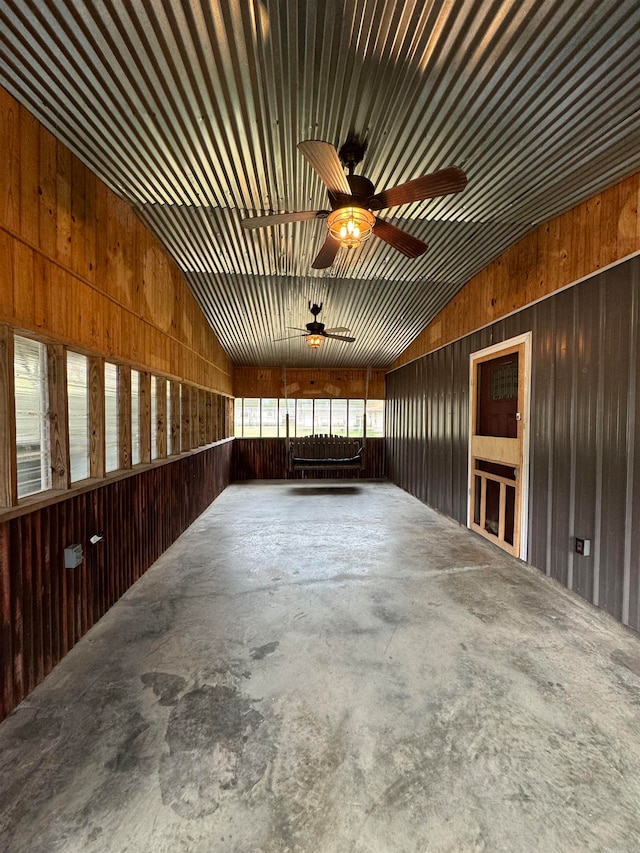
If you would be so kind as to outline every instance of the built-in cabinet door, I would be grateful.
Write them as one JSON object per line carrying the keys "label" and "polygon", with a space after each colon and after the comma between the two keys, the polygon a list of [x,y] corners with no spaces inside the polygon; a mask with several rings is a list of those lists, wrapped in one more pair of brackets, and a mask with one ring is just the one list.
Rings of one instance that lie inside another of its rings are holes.
{"label": "built-in cabinet door", "polygon": [[526,538],[523,534],[524,502],[526,495],[528,448],[529,334],[470,355],[470,435],[469,526],[514,555],[522,557]]}

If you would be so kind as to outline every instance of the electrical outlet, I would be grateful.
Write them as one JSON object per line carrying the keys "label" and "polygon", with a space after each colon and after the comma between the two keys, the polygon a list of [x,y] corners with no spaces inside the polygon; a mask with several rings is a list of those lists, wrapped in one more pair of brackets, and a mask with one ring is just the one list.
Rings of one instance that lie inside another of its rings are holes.
{"label": "electrical outlet", "polygon": [[589,556],[590,552],[591,540],[582,538],[575,537],[575,552],[580,555],[585,556]]}

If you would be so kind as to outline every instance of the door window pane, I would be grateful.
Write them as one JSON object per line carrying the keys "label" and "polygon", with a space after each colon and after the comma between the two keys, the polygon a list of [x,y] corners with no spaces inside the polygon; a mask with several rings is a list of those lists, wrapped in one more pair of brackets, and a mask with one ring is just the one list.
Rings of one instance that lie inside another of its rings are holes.
{"label": "door window pane", "polygon": [[518,353],[514,352],[491,360],[479,363],[477,367],[477,422],[476,431],[478,435],[513,438],[517,438],[518,374]]}
{"label": "door window pane", "polygon": [[137,465],[140,461],[140,377],[139,372],[135,370],[131,370],[131,455],[132,465]]}
{"label": "door window pane", "polygon": [[88,359],[83,355],[73,352],[67,352],[67,386],[68,408],[69,447],[70,455],[70,480],[74,482],[89,477],[90,470],[89,453],[89,434],[88,375]]}
{"label": "door window pane", "polygon": [[105,467],[106,472],[117,470],[119,466],[118,416],[118,367],[114,364],[105,361],[104,371],[105,375]]}
{"label": "door window pane", "polygon": [[51,488],[51,464],[48,410],[47,359],[46,346],[33,340],[16,336],[14,340],[14,366],[17,468],[17,486],[19,498]]}

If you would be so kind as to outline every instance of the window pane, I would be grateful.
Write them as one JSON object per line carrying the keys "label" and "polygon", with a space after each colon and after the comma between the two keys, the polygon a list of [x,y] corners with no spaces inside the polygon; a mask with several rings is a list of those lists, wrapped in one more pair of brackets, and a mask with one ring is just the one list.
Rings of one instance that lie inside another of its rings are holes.
{"label": "window pane", "polygon": [[261,435],[264,437],[276,437],[278,434],[278,399],[266,398],[262,399],[261,416]]}
{"label": "window pane", "polygon": [[131,370],[131,418],[132,422],[131,427],[131,457],[132,465],[137,465],[140,461],[140,423],[139,400],[140,379],[139,372],[135,370]]}
{"label": "window pane", "polygon": [[295,434],[297,437],[311,435],[313,432],[313,400],[298,399],[296,402],[296,430]]}
{"label": "window pane", "polygon": [[260,434],[260,398],[245,398],[244,402],[243,421],[243,437],[258,437]]}
{"label": "window pane", "polygon": [[335,399],[331,401],[331,431],[333,435],[340,436],[347,436],[347,400]]}
{"label": "window pane", "polygon": [[105,468],[107,472],[117,470],[119,465],[118,418],[118,367],[114,364],[105,362]]}
{"label": "window pane", "polygon": [[330,405],[331,401],[328,399],[316,399],[314,402],[314,423],[313,430],[314,434],[326,435],[331,433],[330,416]]}
{"label": "window pane", "polygon": [[236,398],[234,402],[234,435],[238,437],[242,437],[242,410],[243,398]]}
{"label": "window pane", "polygon": [[46,346],[32,340],[16,336],[14,340],[14,369],[16,425],[17,471],[18,498],[51,488],[51,466],[48,409],[47,356]]}
{"label": "window pane", "polygon": [[349,426],[348,427],[348,433],[350,437],[362,437],[363,433],[364,400],[349,400],[348,411]]}
{"label": "window pane", "polygon": [[151,400],[150,398],[151,418],[151,459],[156,459],[158,456],[158,422],[157,377],[152,374],[150,384]]}
{"label": "window pane", "polygon": [[286,420],[286,414],[289,413],[289,436],[291,437],[295,436],[295,400],[281,398],[279,401],[279,437],[287,437]]}
{"label": "window pane", "polygon": [[186,397],[183,397],[183,388],[181,384],[179,387],[179,399],[180,407],[179,411],[180,437],[180,451],[186,450],[187,446],[187,439],[186,430],[183,430],[183,417],[187,414],[183,411],[183,407],[186,407]]}
{"label": "window pane", "polygon": [[172,437],[173,415],[171,404],[171,388],[172,384],[170,380],[166,380],[166,429],[167,451],[167,457],[172,453]]}
{"label": "window pane", "polygon": [[367,400],[366,414],[367,414],[366,420],[367,436],[372,437],[384,437],[384,400]]}
{"label": "window pane", "polygon": [[83,355],[72,352],[67,352],[67,381],[70,466],[70,478],[72,482],[89,477],[89,418],[88,395],[88,359]]}

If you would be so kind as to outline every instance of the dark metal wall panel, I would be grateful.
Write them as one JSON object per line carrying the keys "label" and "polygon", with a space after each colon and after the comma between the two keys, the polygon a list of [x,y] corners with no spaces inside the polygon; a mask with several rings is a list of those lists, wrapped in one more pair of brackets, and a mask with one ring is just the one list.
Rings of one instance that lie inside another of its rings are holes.
{"label": "dark metal wall panel", "polygon": [[[640,322],[640,258],[634,258],[387,375],[387,470],[391,480],[463,524],[467,515],[469,357],[472,352],[527,331],[532,332],[528,562],[640,631],[640,359],[637,354]],[[418,436],[407,432],[406,413],[420,397],[424,402],[424,414],[417,422]],[[574,553],[575,536],[591,539],[592,553],[587,558]]]}

